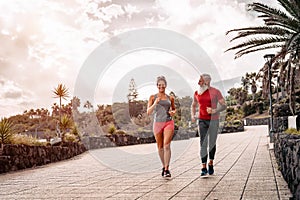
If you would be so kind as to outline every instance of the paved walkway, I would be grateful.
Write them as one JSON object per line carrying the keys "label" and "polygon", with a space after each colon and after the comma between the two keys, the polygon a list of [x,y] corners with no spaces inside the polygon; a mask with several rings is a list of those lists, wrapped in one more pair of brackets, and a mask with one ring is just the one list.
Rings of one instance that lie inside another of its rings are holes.
{"label": "paved walkway", "polygon": [[111,199],[198,199],[262,199],[266,200],[287,199],[291,196],[286,183],[283,179],[274,159],[273,152],[268,150],[267,126],[257,126],[255,127],[246,127],[246,131],[241,133],[221,134],[218,139],[215,166],[215,175],[204,178],[200,178],[199,138],[193,138],[189,140],[172,142],[172,160],[171,167],[172,179],[168,180],[162,178],[155,144],[150,144],[95,150],[85,153],[70,160],[51,164],[37,168],[0,175],[0,199]]}

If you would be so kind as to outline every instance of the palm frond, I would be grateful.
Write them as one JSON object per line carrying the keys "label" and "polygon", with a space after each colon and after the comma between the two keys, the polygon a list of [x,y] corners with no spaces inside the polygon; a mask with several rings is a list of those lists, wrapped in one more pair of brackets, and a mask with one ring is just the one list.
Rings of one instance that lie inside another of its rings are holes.
{"label": "palm frond", "polygon": [[268,45],[270,46],[266,46],[253,49],[244,51],[240,50],[242,51],[235,53],[235,59],[236,59],[242,56],[250,53],[264,50],[269,49],[279,48],[282,46],[278,45]]}
{"label": "palm frond", "polygon": [[290,40],[287,41],[286,45],[285,45],[288,52],[297,50],[293,48],[299,48],[300,35],[300,31],[299,33],[293,35],[290,39]]}
{"label": "palm frond", "polygon": [[296,20],[286,20],[276,19],[275,18],[271,19],[265,20],[265,24],[268,26],[276,26],[287,29],[288,30],[292,33],[298,32],[299,28],[299,22]]}
{"label": "palm frond", "polygon": [[298,19],[300,18],[294,18],[290,16],[289,16],[284,12],[278,9],[272,8],[271,8],[268,6],[261,3],[254,3],[248,5],[249,9],[257,12],[262,13],[262,15],[257,16],[265,21],[265,24],[269,26],[276,25],[295,31],[294,27],[297,26],[295,27],[299,26]]}
{"label": "palm frond", "polygon": [[[241,48],[248,48],[250,45],[250,47],[254,45],[255,46],[260,45],[258,46],[273,43],[285,42],[285,40],[283,38],[279,37],[269,37],[267,38],[258,38],[250,39],[226,50],[225,52],[230,51],[228,50],[233,50]],[[280,47],[284,45],[283,43]]]}
{"label": "palm frond", "polygon": [[298,0],[294,1],[296,0],[278,0],[278,1],[283,8],[292,16],[295,18],[299,19],[300,17],[300,2]]}
{"label": "palm frond", "polygon": [[282,35],[288,35],[293,34],[288,30],[277,27],[272,27],[262,26],[260,27],[253,27],[238,29],[231,30],[227,32],[227,34],[231,32],[238,31],[238,35],[230,40],[230,42],[240,38],[243,38],[248,36],[259,35],[274,35],[282,37],[285,37]]}

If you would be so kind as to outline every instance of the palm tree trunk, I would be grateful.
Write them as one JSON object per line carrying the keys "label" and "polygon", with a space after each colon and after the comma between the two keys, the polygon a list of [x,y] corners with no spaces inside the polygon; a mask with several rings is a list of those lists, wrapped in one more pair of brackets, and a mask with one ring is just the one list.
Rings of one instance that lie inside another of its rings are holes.
{"label": "palm tree trunk", "polygon": [[294,90],[295,74],[295,68],[293,67],[291,67],[290,83],[290,88],[289,86],[290,90],[289,97],[289,106],[291,111],[294,116],[295,114],[295,99]]}

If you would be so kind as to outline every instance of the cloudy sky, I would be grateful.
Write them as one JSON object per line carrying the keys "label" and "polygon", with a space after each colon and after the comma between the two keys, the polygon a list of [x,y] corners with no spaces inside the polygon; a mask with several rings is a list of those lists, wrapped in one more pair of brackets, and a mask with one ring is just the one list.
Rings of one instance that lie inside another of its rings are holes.
{"label": "cloudy sky", "polygon": [[[257,53],[234,60],[234,52],[224,53],[224,50],[233,45],[229,41],[233,36],[225,36],[226,31],[236,28],[262,24],[261,20],[257,19],[254,14],[246,11],[245,6],[253,1],[247,0],[113,0],[64,0],[60,1],[48,0],[0,0],[0,91],[0,117],[23,113],[24,110],[34,108],[50,108],[53,103],[58,101],[53,96],[52,90],[60,83],[65,84],[70,91],[72,97],[78,76],[84,64],[92,52],[104,42],[123,33],[144,28],[158,28],[172,31],[185,36],[199,45],[215,65],[220,76],[223,80],[241,76],[248,72],[257,71],[264,64],[263,53]],[[168,76],[168,68],[176,72],[171,74],[180,74],[193,89],[196,85],[198,75],[188,63],[176,55],[160,51],[147,50],[143,50],[115,59],[97,81],[94,99],[90,99],[94,103],[107,103],[115,97],[104,98],[114,95],[115,87],[119,87],[125,77],[130,79],[129,73],[140,67],[151,65],[162,66],[156,70],[163,72]],[[155,87],[149,88],[149,84],[136,82],[141,94],[155,92]],[[263,0],[267,4],[277,6],[276,0]],[[147,74],[139,72],[141,76],[151,76],[155,74]]]}

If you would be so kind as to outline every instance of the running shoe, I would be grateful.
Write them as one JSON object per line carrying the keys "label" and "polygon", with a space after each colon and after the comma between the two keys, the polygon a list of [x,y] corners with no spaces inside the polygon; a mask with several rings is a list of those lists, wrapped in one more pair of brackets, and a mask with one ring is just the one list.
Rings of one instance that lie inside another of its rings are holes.
{"label": "running shoe", "polygon": [[206,176],[208,173],[207,168],[202,168],[201,171],[201,176]]}
{"label": "running shoe", "polygon": [[164,177],[171,177],[171,174],[169,170],[165,170]]}
{"label": "running shoe", "polygon": [[208,173],[209,175],[213,175],[214,174],[214,170],[213,165],[208,165]]}

